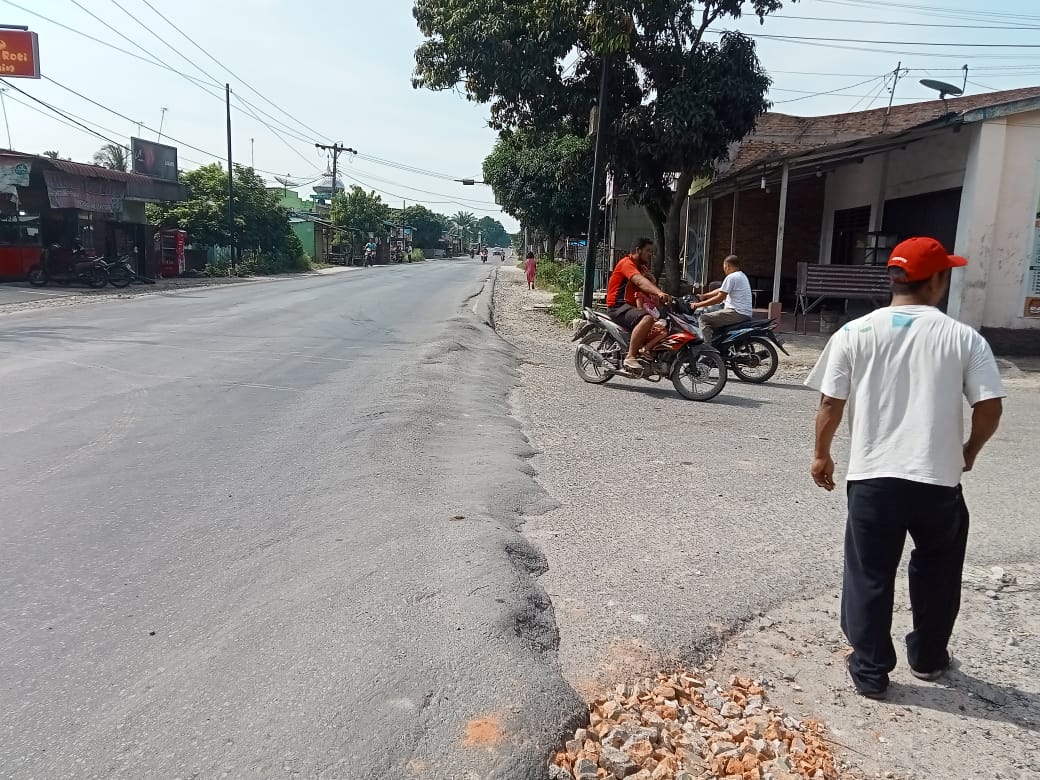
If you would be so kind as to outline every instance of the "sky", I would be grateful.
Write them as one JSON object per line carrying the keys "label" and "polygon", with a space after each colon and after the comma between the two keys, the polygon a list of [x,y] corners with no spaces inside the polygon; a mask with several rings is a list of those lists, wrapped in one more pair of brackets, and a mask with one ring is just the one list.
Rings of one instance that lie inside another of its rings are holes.
{"label": "sky", "polygon": [[[223,83],[232,83],[233,158],[251,164],[274,185],[275,174],[310,183],[327,168],[327,156],[313,144],[337,142],[359,151],[339,157],[344,182],[376,190],[390,205],[421,203],[446,215],[462,210],[498,218],[512,231],[517,223],[499,210],[488,187],[459,185],[454,178],[480,178],[482,161],[495,143],[485,107],[468,101],[459,93],[412,89],[413,53],[421,38],[406,0],[0,0],[0,24],[25,24],[39,34],[43,80],[12,79],[4,95],[13,149],[37,153],[52,149],[75,160],[88,161],[104,140],[75,124],[81,122],[102,135],[125,144],[134,134],[155,141],[161,124],[164,141],[178,147],[182,170],[226,158]],[[802,115],[837,113],[936,97],[918,81],[930,77],[962,86],[968,64],[967,93],[1040,85],[1040,5],[1034,0],[1004,0],[998,4],[981,0],[800,0],[760,25],[755,17],[718,23],[715,30],[740,29],[757,37],[759,57],[773,78],[773,110]],[[65,113],[62,120],[15,87]],[[889,93],[898,63],[902,68],[894,96]],[[188,35],[184,38],[156,10]]]}

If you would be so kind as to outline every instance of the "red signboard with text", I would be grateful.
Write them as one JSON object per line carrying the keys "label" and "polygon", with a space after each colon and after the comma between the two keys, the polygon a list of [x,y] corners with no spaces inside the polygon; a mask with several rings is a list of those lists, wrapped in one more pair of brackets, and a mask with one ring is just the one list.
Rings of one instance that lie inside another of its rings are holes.
{"label": "red signboard with text", "polygon": [[23,30],[0,29],[0,77],[9,78],[40,78],[40,68],[38,38],[36,33]]}

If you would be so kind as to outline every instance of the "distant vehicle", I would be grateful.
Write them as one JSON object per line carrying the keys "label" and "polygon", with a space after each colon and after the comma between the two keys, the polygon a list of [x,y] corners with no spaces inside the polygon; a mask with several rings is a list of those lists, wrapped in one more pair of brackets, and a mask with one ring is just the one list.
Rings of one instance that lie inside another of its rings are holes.
{"label": "distant vehicle", "polygon": [[501,248],[495,247],[492,252],[493,256],[499,256],[503,255],[503,251]]}

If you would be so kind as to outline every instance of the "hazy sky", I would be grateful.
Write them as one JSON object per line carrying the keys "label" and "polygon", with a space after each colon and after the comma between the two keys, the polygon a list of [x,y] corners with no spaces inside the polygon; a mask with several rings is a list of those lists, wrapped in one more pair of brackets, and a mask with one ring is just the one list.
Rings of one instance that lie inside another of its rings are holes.
{"label": "hazy sky", "polygon": [[[154,139],[165,106],[164,139],[179,147],[182,169],[224,158],[226,151],[222,86],[225,81],[251,106],[236,101],[233,116],[235,161],[249,163],[255,138],[255,166],[267,176],[290,173],[300,181],[312,180],[326,168],[326,158],[313,147],[314,141],[339,141],[362,153],[356,160],[341,157],[345,181],[378,190],[390,204],[421,202],[444,214],[462,210],[498,216],[512,230],[516,223],[499,213],[488,188],[457,185],[450,178],[480,177],[481,163],[494,143],[485,108],[455,94],[412,90],[413,51],[420,38],[405,0],[0,0],[0,23],[26,24],[39,33],[43,73],[54,81],[11,80],[11,84],[76,117],[103,134],[125,143],[143,122],[142,137]],[[882,75],[901,63],[910,70],[899,83],[895,98],[900,103],[935,96],[917,82],[926,76],[961,84],[960,66],[969,64],[969,93],[1040,84],[1040,7],[1036,0],[1004,0],[997,4],[980,0],[919,0],[920,4],[884,0],[802,0],[761,26],[752,18],[738,25],[753,34],[787,36],[785,40],[758,39],[760,56],[774,78],[774,110],[795,114],[835,113],[883,105],[889,96]],[[32,153],[52,149],[86,162],[104,141],[76,127],[64,126],[23,95],[9,89],[6,102],[13,148]],[[145,58],[155,58],[205,84],[213,96],[180,75],[95,42],[55,24],[59,23]],[[147,7],[149,2],[218,61],[210,59]],[[133,15],[174,48],[170,49],[133,19]],[[97,102],[97,106],[61,88],[61,84]],[[832,40],[795,42],[793,36]],[[364,156],[398,164],[395,168]],[[1005,47],[964,46],[986,43]]]}

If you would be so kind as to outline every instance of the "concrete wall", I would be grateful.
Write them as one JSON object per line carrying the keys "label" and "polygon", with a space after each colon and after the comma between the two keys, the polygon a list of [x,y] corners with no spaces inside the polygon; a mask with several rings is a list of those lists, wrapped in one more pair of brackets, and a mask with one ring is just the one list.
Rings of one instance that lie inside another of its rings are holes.
{"label": "concrete wall", "polygon": [[871,230],[880,230],[885,201],[893,199],[960,187],[964,178],[970,148],[978,132],[977,128],[962,129],[959,133],[951,131],[909,144],[906,148],[864,158],[861,163],[851,163],[835,170],[827,175],[818,259],[820,263],[830,263],[835,211],[871,206]]}
{"label": "concrete wall", "polygon": [[1027,269],[1036,253],[1036,217],[1040,195],[1040,110],[985,122],[976,131],[967,161],[955,252],[969,258],[969,267],[955,272],[951,293],[950,313],[972,326],[993,329],[1027,329],[1040,331],[1040,319],[1023,317]]}

